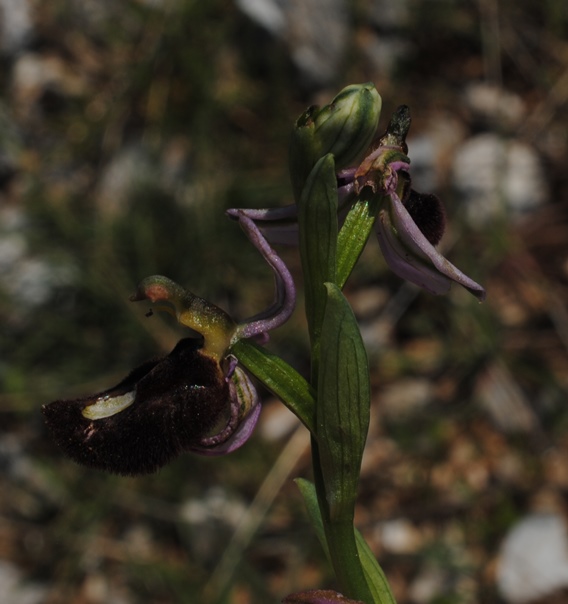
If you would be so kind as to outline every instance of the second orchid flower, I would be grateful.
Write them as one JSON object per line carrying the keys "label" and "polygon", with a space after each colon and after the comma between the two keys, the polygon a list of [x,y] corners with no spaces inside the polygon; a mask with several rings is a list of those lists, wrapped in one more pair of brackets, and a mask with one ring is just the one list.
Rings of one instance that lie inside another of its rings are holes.
{"label": "second orchid flower", "polygon": [[286,266],[269,245],[253,222],[245,216],[237,216],[242,228],[273,270],[276,284],[275,303],[265,311],[240,324],[218,307],[186,290],[166,277],[155,276],[144,279],[130,300],[136,301],[147,300],[176,316],[177,321],[202,335],[201,339],[183,338],[166,357],[147,362],[135,369],[114,387],[94,395],[72,400],[58,400],[43,407],[44,418],[55,441],[77,463],[114,473],[132,475],[154,472],[182,452],[191,452],[203,455],[220,455],[236,450],[250,437],[260,413],[260,404],[254,385],[230,351],[232,344],[244,338],[267,338],[267,333],[288,320],[294,308],[296,295],[292,278]]}

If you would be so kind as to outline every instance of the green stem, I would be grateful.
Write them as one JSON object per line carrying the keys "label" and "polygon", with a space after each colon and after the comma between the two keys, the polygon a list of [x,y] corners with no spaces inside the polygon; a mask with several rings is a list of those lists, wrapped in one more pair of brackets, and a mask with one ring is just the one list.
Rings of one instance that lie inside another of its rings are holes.
{"label": "green stem", "polygon": [[312,436],[312,458],[314,475],[315,489],[325,537],[327,554],[338,582],[340,590],[346,597],[359,600],[368,604],[374,604],[375,601],[369,589],[358,552],[353,521],[353,517],[348,518],[344,515],[335,521],[330,518],[330,512],[327,500],[326,489],[319,459],[319,450],[316,440]]}
{"label": "green stem", "polygon": [[[359,531],[355,528],[355,535],[359,556],[372,597],[371,602],[378,604],[396,604],[385,575],[367,544]],[[304,500],[310,519],[330,564],[332,565],[319,504],[317,497],[315,485],[304,479],[298,478],[295,482],[299,488]]]}

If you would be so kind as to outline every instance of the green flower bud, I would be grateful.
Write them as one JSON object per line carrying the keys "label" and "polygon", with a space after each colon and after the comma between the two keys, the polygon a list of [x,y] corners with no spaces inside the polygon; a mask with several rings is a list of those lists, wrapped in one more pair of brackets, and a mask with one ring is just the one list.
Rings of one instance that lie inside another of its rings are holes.
{"label": "green flower bud", "polygon": [[338,170],[355,162],[369,146],[376,134],[382,103],[380,96],[372,83],[346,86],[328,105],[323,107],[313,106],[307,109],[296,122],[292,137],[290,149],[290,163],[291,177],[295,198],[298,199],[309,173],[320,158],[329,153],[334,154],[336,165]]}

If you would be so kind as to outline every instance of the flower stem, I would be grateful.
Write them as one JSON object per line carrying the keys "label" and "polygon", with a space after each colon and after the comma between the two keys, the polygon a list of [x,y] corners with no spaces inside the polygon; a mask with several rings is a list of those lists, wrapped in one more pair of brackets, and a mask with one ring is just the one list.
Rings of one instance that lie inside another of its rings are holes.
{"label": "flower stem", "polygon": [[348,597],[362,601],[368,604],[376,604],[367,583],[357,548],[354,529],[353,516],[342,515],[338,518],[332,520],[327,499],[325,482],[321,469],[319,454],[319,448],[315,438],[312,438],[312,456],[315,486],[327,549],[328,555],[342,593]]}

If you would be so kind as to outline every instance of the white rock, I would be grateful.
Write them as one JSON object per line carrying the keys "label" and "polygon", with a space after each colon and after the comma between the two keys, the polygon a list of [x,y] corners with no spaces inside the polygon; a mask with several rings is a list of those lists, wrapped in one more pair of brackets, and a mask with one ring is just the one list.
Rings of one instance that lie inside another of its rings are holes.
{"label": "white rock", "polygon": [[435,140],[428,133],[408,139],[409,150],[409,154],[411,158],[411,170],[412,184],[413,188],[421,192],[430,192],[435,190],[439,187],[438,168],[438,151],[436,147]]}
{"label": "white rock", "polygon": [[508,148],[507,165],[507,177],[504,183],[504,195],[514,216],[525,215],[546,200],[547,187],[541,164],[535,151],[530,146],[515,140]]}
{"label": "white rock", "polygon": [[409,0],[398,0],[394,2],[387,0],[374,0],[369,3],[368,14],[368,22],[374,25],[373,31],[369,27],[368,37],[362,49],[373,67],[380,74],[390,74],[399,62],[412,50],[413,46],[409,37],[402,34],[408,24],[411,13],[411,8]]}
{"label": "white rock", "polygon": [[416,135],[411,132],[407,140],[411,162],[410,172],[412,179],[413,188],[421,192],[436,192],[447,180],[448,162],[466,136],[466,132],[463,122],[449,113],[441,112],[431,116],[425,129]]}
{"label": "white rock", "polygon": [[180,513],[181,519],[186,523],[185,528],[188,532],[187,543],[193,555],[198,556],[200,560],[211,563],[218,562],[219,552],[223,551],[232,534],[246,513],[247,507],[243,502],[228,493],[220,487],[214,487],[205,492],[201,497],[188,500],[181,506]]}
{"label": "white rock", "polygon": [[489,123],[502,128],[506,126],[514,128],[519,126],[526,113],[526,106],[522,99],[517,95],[500,87],[484,82],[474,82],[466,87],[464,95],[465,103],[475,116]]}
{"label": "white rock", "polygon": [[14,102],[27,106],[36,101],[46,89],[55,90],[62,94],[73,97],[80,96],[86,92],[88,87],[85,77],[77,70],[59,56],[47,54],[44,55],[32,52],[26,52],[18,57],[13,66],[12,83]]}
{"label": "white rock", "polygon": [[419,532],[409,520],[402,518],[387,521],[380,524],[377,530],[378,534],[378,539],[382,547],[389,552],[397,554],[406,554],[415,553],[421,545],[423,540]]}
{"label": "white rock", "polygon": [[399,62],[408,55],[412,49],[412,45],[407,38],[396,35],[383,35],[375,34],[365,43],[362,50],[370,63],[374,71],[380,74],[390,74]]}
{"label": "white rock", "polygon": [[530,433],[537,424],[537,420],[528,398],[505,364],[495,363],[487,367],[477,380],[475,395],[478,402],[490,416],[493,422],[502,430],[509,433]]}
{"label": "white rock", "polygon": [[540,159],[533,148],[519,140],[507,141],[492,133],[484,133],[471,138],[460,147],[455,155],[453,166],[453,184],[466,205],[467,216],[472,224],[479,227],[500,216],[517,219],[527,214],[545,202],[548,196],[548,189]]}
{"label": "white rock", "polygon": [[40,258],[26,257],[15,264],[7,276],[1,275],[2,286],[12,297],[20,312],[40,306],[48,301],[56,289],[72,283],[76,277],[76,273],[71,265],[58,265]]}
{"label": "white rock", "polygon": [[4,235],[0,233],[0,280],[3,274],[11,271],[16,263],[22,260],[28,249],[27,241],[22,233],[11,233]]}
{"label": "white rock", "polygon": [[278,441],[289,435],[299,425],[300,421],[287,407],[279,403],[264,406],[259,427],[260,434],[266,441]]}
{"label": "white rock", "polygon": [[279,36],[284,30],[286,23],[286,17],[281,4],[275,0],[236,0],[236,4],[242,12],[254,21],[274,35]]}
{"label": "white rock", "polygon": [[222,487],[213,487],[206,492],[201,498],[187,500],[182,506],[180,512],[181,518],[186,522],[190,524],[201,524],[208,521],[219,521],[231,527],[235,528],[241,520],[247,509],[243,502],[231,496]]}
{"label": "white rock", "polygon": [[398,381],[387,387],[379,396],[379,407],[382,413],[391,419],[402,418],[424,407],[432,400],[433,394],[433,386],[429,379],[421,378],[406,378]]}
{"label": "white rock", "polygon": [[14,54],[21,50],[27,42],[31,35],[33,26],[30,5],[28,0],[0,0],[0,49],[5,53],[10,54]]}
{"label": "white rock", "polygon": [[305,80],[318,86],[324,86],[335,80],[346,47],[348,28],[348,14],[345,0],[290,0],[290,8],[288,14],[288,30],[286,38],[292,58],[301,72]]}
{"label": "white rock", "polygon": [[5,604],[39,604],[45,601],[47,593],[47,589],[39,584],[34,584],[24,583],[24,579],[20,570],[14,565],[6,561],[0,561],[0,592],[2,600]]}
{"label": "white rock", "polygon": [[293,61],[299,70],[303,81],[311,86],[322,87],[332,82],[336,79],[346,46],[348,27],[348,12],[345,0],[237,0],[237,5],[242,12],[274,36],[283,40]]}
{"label": "white rock", "polygon": [[568,537],[566,523],[560,515],[552,513],[535,513],[526,517],[513,527],[502,544],[497,575],[497,583],[500,591],[505,599],[512,604],[523,604],[545,596],[561,588],[568,587]]}
{"label": "white rock", "polygon": [[133,193],[139,190],[143,190],[151,184],[157,185],[159,178],[158,167],[153,163],[149,153],[140,145],[132,145],[121,150],[113,157],[104,169],[96,196],[97,207],[104,218],[116,218],[126,212]]}
{"label": "white rock", "polygon": [[442,595],[446,589],[448,578],[442,569],[434,566],[428,566],[422,570],[412,582],[409,587],[408,594],[412,602],[419,604],[425,604],[432,601],[437,596]]}
{"label": "white rock", "polygon": [[25,215],[21,210],[7,206],[0,209],[0,289],[11,298],[14,312],[19,315],[46,303],[51,297],[55,289],[70,284],[77,277],[72,264],[57,264],[49,259],[31,256],[25,234],[27,219]]}
{"label": "white rock", "polygon": [[349,293],[349,300],[354,312],[359,320],[364,320],[370,317],[376,316],[383,307],[389,298],[389,293],[386,288],[378,286],[368,286]]}

